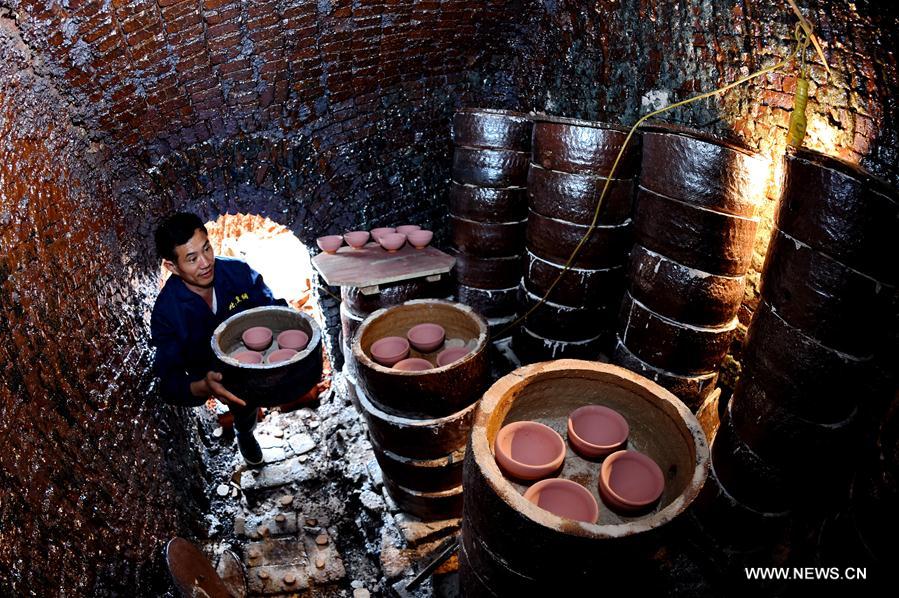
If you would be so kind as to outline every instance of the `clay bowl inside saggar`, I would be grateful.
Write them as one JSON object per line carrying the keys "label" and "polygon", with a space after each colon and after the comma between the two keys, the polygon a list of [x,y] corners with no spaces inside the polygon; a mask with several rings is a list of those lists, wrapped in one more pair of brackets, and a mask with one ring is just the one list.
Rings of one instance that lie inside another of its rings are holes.
{"label": "clay bowl inside saggar", "polygon": [[[307,315],[287,307],[268,306],[253,308],[233,315],[217,327],[210,340],[213,352],[219,362],[218,366],[223,376],[222,382],[225,387],[239,397],[257,400],[263,405],[275,405],[296,400],[321,380],[322,364],[321,332],[317,323]],[[276,364],[244,365],[230,356],[241,344],[241,333],[252,326],[264,326],[271,329],[276,336],[286,330],[300,330],[310,337],[307,346],[290,360]]]}
{"label": "clay bowl inside saggar", "polygon": [[[422,299],[379,310],[371,314],[357,330],[352,349],[357,365],[361,385],[372,402],[385,412],[410,417],[443,417],[461,410],[475,402],[481,395],[488,384],[487,339],[487,322],[470,307],[459,303],[433,299]],[[435,353],[424,353],[412,348],[409,358],[425,358],[433,364],[435,368],[424,371],[399,371],[378,363],[371,358],[371,347],[379,339],[389,336],[404,336],[410,328],[422,323],[432,323],[443,327],[447,339],[460,339],[474,346],[470,353],[450,364],[438,367]]]}

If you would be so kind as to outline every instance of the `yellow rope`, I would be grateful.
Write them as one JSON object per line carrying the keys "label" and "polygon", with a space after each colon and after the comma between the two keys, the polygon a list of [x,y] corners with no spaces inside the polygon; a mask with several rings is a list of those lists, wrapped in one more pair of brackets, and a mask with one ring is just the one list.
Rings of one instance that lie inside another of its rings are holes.
{"label": "yellow rope", "polygon": [[630,129],[615,159],[608,175],[597,203],[592,221],[587,231],[576,246],[564,266],[562,271],[555,279],[541,299],[526,312],[500,331],[496,336],[501,336],[519,324],[544,303],[570,267],[583,246],[592,234],[598,220],[601,206],[620,160],[636,129],[648,119],[673,109],[720,94],[770,72],[783,68],[799,53],[804,51],[808,46],[810,38],[805,25],[801,25],[801,31],[799,25],[794,30],[794,37],[796,41],[796,45],[792,52],[783,60],[769,67],[759,70],[720,88],[669,105],[651,112],[641,117]]}

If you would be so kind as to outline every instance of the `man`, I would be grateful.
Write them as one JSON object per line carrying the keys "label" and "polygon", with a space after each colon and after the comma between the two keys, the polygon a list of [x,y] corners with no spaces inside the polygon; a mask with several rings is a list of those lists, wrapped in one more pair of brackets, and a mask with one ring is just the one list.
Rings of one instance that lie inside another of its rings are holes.
{"label": "man", "polygon": [[176,213],[165,220],[157,229],[155,235],[156,248],[165,268],[173,274],[166,282],[155,303],[151,319],[152,344],[156,347],[155,372],[159,379],[160,391],[164,401],[181,406],[201,406],[211,396],[226,404],[234,417],[234,425],[239,449],[245,461],[252,466],[263,465],[262,451],[252,432],[256,423],[257,405],[248,397],[237,397],[221,384],[222,374],[216,371],[216,360],[210,344],[212,333],[219,324],[236,313],[255,307],[273,305],[287,305],[284,300],[276,300],[260,275],[240,260],[215,257],[204,225],[198,216],[190,213]]}

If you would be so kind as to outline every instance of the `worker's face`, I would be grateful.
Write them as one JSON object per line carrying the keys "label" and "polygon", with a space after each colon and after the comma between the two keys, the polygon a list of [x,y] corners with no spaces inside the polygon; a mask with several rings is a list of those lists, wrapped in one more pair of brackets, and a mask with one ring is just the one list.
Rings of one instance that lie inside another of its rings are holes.
{"label": "worker's face", "polygon": [[175,250],[177,261],[164,260],[164,266],[169,270],[180,277],[187,285],[200,288],[208,288],[213,285],[214,275],[214,252],[205,232],[201,229],[196,229],[192,237],[186,243],[176,246]]}

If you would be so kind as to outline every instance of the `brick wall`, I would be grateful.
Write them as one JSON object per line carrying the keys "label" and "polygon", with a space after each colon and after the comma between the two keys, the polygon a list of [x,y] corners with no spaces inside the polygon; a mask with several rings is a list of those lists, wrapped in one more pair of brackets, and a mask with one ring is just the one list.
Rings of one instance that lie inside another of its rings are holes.
{"label": "brick wall", "polygon": [[[48,594],[64,587],[70,595],[106,595],[150,579],[163,580],[159,547],[172,533],[191,533],[204,483],[187,418],[153,402],[147,322],[159,268],[148,241],[158,218],[174,208],[194,209],[206,220],[226,212],[258,213],[290,228],[309,246],[321,234],[406,220],[444,228],[445,185],[450,171],[450,116],[460,106],[492,106],[630,123],[655,99],[672,101],[731,80],[786,52],[793,20],[783,2],[684,0],[282,0],[263,2],[232,0],[0,0],[0,372],[0,593]],[[880,175],[899,182],[896,57],[897,17],[878,3],[807,0],[838,76],[825,84],[816,65],[810,144],[860,162]],[[780,75],[677,113],[671,118],[719,132],[731,131],[766,153],[783,145],[794,79]],[[777,190],[774,183],[755,266],[760,267]],[[753,306],[754,290],[747,294],[747,313]]]}

